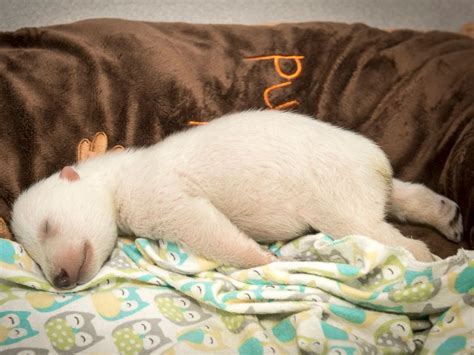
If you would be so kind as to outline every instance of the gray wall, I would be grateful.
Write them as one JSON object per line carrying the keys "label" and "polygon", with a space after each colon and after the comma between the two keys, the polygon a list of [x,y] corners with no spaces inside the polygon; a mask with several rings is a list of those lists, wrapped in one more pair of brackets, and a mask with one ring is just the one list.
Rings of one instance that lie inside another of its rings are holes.
{"label": "gray wall", "polygon": [[27,26],[39,26],[70,22],[93,17],[114,17],[153,21],[182,21],[200,23],[234,23],[253,24],[273,22],[327,21],[354,22],[363,22],[373,26],[384,28],[410,28],[424,30],[434,29],[458,31],[463,23],[474,21],[474,0],[303,0],[262,0],[258,1],[240,0],[227,1],[223,0],[165,0],[161,1],[139,0],[83,0],[0,0],[0,30],[12,30]]}

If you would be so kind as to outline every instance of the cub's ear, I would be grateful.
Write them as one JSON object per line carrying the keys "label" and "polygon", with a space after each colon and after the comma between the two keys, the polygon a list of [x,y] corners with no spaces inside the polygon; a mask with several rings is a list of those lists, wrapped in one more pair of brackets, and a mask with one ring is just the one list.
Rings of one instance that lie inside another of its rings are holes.
{"label": "cub's ear", "polygon": [[78,173],[70,166],[65,166],[61,171],[59,176],[61,179],[65,179],[69,181],[75,181],[80,179],[80,177]]}

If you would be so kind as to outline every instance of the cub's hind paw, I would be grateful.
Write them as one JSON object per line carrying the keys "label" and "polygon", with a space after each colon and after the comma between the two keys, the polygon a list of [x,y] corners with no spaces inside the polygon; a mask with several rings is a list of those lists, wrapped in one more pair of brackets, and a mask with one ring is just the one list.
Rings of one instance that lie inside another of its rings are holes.
{"label": "cub's hind paw", "polygon": [[456,242],[461,242],[463,238],[463,224],[461,212],[459,206],[454,202],[442,196],[440,203],[439,213],[439,217],[435,226],[439,231],[445,235],[447,239]]}

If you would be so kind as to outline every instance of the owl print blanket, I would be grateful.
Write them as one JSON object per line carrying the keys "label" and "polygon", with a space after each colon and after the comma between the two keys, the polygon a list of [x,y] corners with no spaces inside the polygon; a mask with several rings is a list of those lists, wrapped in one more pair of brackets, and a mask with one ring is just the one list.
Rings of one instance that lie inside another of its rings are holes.
{"label": "owl print blanket", "polygon": [[474,252],[461,250],[454,256],[431,263],[418,263],[405,250],[389,248],[363,236],[350,236],[336,241],[320,233],[305,236],[288,243],[276,243],[268,246],[275,254],[296,260],[276,262],[262,267],[244,270],[223,266],[195,256],[171,242],[121,238],[109,261],[93,280],[69,292],[58,293],[44,278],[40,270],[18,243],[0,238],[0,354],[19,354],[26,350],[33,354],[61,353],[70,354],[81,352],[93,353],[147,354],[154,353],[177,354],[200,352],[234,354],[294,354],[304,352],[316,354],[392,354],[396,353],[445,354],[474,353]]}

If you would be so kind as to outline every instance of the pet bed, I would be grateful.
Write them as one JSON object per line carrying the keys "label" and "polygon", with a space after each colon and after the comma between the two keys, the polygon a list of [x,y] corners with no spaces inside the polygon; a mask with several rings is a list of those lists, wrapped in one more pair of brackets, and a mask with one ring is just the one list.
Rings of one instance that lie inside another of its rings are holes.
{"label": "pet bed", "polygon": [[[375,140],[388,154],[398,178],[423,183],[459,203],[464,217],[465,248],[472,247],[474,232],[473,224],[474,80],[474,40],[457,33],[401,31],[387,32],[358,24],[310,23],[261,26],[169,24],[104,19],[40,28],[30,28],[0,34],[0,147],[0,212],[6,237],[11,205],[22,189],[73,161],[80,141],[79,154],[96,149],[104,135],[99,135],[95,145],[84,139],[104,130],[112,145],[147,146],[174,132],[204,123],[225,113],[255,108],[295,110],[361,133]],[[122,238],[108,264],[94,280],[71,293],[55,293],[17,242],[0,240],[0,352],[17,353],[22,351],[71,353],[81,351],[134,353],[203,351],[252,353],[319,352],[349,353],[412,352],[436,353],[473,352],[473,255],[424,226],[402,226],[403,233],[425,240],[433,252],[448,259],[428,264],[417,263],[404,251],[387,248],[362,236],[349,236],[336,242],[324,234],[308,235],[289,243],[271,245],[275,252],[299,257],[300,262],[278,263],[251,270],[236,270],[194,257],[174,244]]]}

